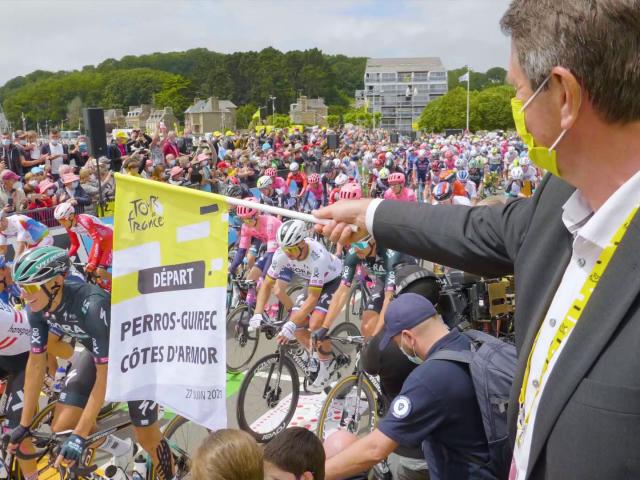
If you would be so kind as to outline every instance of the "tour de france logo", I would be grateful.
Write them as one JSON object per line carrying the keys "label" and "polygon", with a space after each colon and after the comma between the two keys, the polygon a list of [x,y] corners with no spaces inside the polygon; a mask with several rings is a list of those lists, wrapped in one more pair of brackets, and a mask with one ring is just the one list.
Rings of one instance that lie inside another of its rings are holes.
{"label": "tour de france logo", "polygon": [[154,195],[150,195],[147,199],[136,199],[130,202],[131,208],[128,217],[128,223],[131,233],[145,231],[154,228],[160,228],[164,226],[164,208],[158,197]]}

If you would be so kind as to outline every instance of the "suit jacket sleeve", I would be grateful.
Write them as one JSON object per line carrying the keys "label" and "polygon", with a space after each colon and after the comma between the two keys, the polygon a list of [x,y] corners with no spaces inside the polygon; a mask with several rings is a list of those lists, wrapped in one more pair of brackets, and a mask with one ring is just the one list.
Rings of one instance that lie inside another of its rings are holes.
{"label": "suit jacket sleeve", "polygon": [[501,276],[513,273],[515,259],[523,242],[540,195],[547,183],[546,178],[533,197],[513,200],[505,205],[492,207],[442,206],[433,206],[422,204],[391,201],[383,201],[375,212],[373,229],[374,236],[381,245],[410,255],[480,275],[489,276]]}

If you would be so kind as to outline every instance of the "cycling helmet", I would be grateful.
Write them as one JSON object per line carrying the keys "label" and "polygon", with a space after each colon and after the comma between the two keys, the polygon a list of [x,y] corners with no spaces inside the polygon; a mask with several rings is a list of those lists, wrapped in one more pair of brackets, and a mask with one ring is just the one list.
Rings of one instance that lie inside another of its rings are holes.
{"label": "cycling helmet", "polygon": [[463,183],[465,183],[467,182],[469,178],[469,174],[468,171],[464,170],[459,170],[456,175],[458,180]]}
{"label": "cycling helmet", "polygon": [[389,169],[390,170],[394,167],[394,163],[393,159],[387,159],[384,164],[385,168]]}
{"label": "cycling helmet", "polygon": [[388,181],[390,185],[394,185],[399,184],[404,185],[405,181],[405,176],[403,173],[397,172],[396,172],[389,174]]}
{"label": "cycling helmet", "polygon": [[226,188],[225,195],[230,197],[239,198],[242,196],[242,189],[240,186],[233,184],[229,184]]}
{"label": "cycling helmet", "polygon": [[268,175],[264,175],[259,178],[257,182],[257,188],[259,189],[268,188],[272,186],[273,182],[272,178]]}
{"label": "cycling helmet", "polygon": [[385,155],[385,159],[388,160],[392,160],[393,158],[393,153],[391,152],[387,152]]}
{"label": "cycling helmet", "polygon": [[70,270],[70,260],[66,250],[53,246],[45,246],[28,250],[22,254],[14,264],[12,273],[15,284],[41,284],[59,275],[64,275]]}
{"label": "cycling helmet", "polygon": [[290,247],[296,245],[302,241],[307,237],[307,228],[306,223],[300,220],[294,219],[285,222],[278,228],[277,235],[277,240],[280,246],[285,247]]}
{"label": "cycling helmet", "polygon": [[[236,208],[236,213],[239,218],[252,218],[258,213],[258,209],[248,207],[243,205],[241,205]],[[258,200],[254,197],[249,197],[245,200],[258,203]]]}
{"label": "cycling helmet", "polygon": [[441,169],[440,162],[437,160],[435,160],[431,162],[430,167],[433,172],[439,172]]}
{"label": "cycling helmet", "polygon": [[333,164],[331,160],[326,160],[322,165],[322,171],[325,173],[329,172],[333,170]]}
{"label": "cycling helmet", "polygon": [[512,168],[510,172],[510,175],[513,180],[522,180],[524,175],[524,173],[521,167],[517,166],[513,168]]}
{"label": "cycling helmet", "polygon": [[454,164],[456,169],[460,170],[464,168],[465,166],[465,159],[461,157],[458,157],[455,161],[455,163]]}
{"label": "cycling helmet", "polygon": [[299,164],[296,162],[292,162],[289,167],[289,170],[292,172],[297,172],[299,169]]}
{"label": "cycling helmet", "polygon": [[340,187],[344,185],[348,182],[349,178],[346,174],[342,173],[341,173],[336,176],[336,177],[334,181],[335,185],[339,187]]}
{"label": "cycling helmet", "polygon": [[376,158],[374,162],[374,166],[377,168],[379,168],[383,166],[384,161],[382,159],[378,158]]}
{"label": "cycling helmet", "polygon": [[320,182],[320,176],[316,173],[314,173],[309,176],[308,181],[311,184],[316,184]]}
{"label": "cycling helmet", "polygon": [[277,171],[275,168],[271,167],[265,170],[264,174],[272,178],[276,177],[277,175]]}
{"label": "cycling helmet", "polygon": [[75,208],[71,203],[65,202],[60,204],[55,208],[54,213],[55,220],[68,219],[75,214]]}
{"label": "cycling helmet", "polygon": [[378,175],[381,180],[385,180],[389,177],[390,173],[389,169],[385,168],[382,168],[379,172],[379,174]]}
{"label": "cycling helmet", "polygon": [[448,182],[441,182],[437,184],[433,191],[433,196],[436,201],[443,201],[451,198],[453,194],[453,190],[451,186]]}
{"label": "cycling helmet", "polygon": [[362,198],[362,192],[360,186],[356,183],[348,183],[343,186],[339,192],[339,200],[346,200],[344,199],[351,200],[358,199]]}
{"label": "cycling helmet", "polygon": [[425,157],[426,153],[426,150],[422,149],[419,149],[417,153],[418,157],[421,158]]}
{"label": "cycling helmet", "polygon": [[332,161],[333,168],[339,168],[341,165],[340,159],[336,158],[335,157]]}
{"label": "cycling helmet", "polygon": [[523,157],[521,157],[519,161],[520,166],[529,166],[530,164],[530,160],[527,155]]}

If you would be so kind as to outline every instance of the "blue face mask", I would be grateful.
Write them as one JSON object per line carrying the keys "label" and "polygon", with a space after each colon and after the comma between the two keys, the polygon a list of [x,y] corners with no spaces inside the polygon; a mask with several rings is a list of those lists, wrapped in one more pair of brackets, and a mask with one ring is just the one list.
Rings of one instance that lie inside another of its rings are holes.
{"label": "blue face mask", "polygon": [[420,365],[425,361],[416,355],[414,346],[413,348],[412,346],[413,354],[413,355],[407,354],[403,347],[404,345],[404,336],[401,337],[401,342],[400,349],[401,351],[408,360],[417,365]]}

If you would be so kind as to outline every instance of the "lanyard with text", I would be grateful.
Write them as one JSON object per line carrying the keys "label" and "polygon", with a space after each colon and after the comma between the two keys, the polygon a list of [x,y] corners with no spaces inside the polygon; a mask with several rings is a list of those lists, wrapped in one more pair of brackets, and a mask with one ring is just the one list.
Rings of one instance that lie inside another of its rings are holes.
{"label": "lanyard with text", "polygon": [[[608,244],[601,252],[595,264],[584,283],[577,297],[572,303],[548,348],[544,364],[537,381],[534,386],[536,389],[532,403],[534,404],[542,389],[542,382],[551,361],[560,346],[572,331],[579,320],[598,282],[604,273],[616,251],[619,244],[626,233],[629,225],[640,208],[636,206],[615,233]],[[530,419],[531,411],[525,413],[524,406],[529,380],[532,356],[537,345],[541,327],[537,334],[528,358],[519,397],[519,406],[517,442],[520,443]]]}

